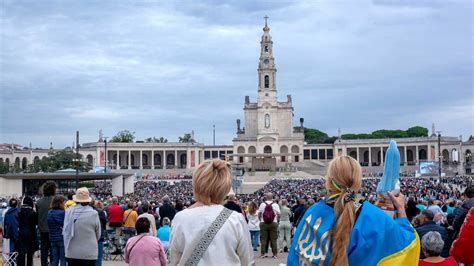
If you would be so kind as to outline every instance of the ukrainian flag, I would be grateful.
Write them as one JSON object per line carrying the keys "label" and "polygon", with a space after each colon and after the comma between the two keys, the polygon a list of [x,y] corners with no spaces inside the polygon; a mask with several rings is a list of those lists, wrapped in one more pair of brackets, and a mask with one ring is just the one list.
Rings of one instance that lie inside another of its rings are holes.
{"label": "ukrainian flag", "polygon": [[[349,265],[366,266],[377,265],[382,266],[393,265],[414,266],[418,265],[420,250],[420,242],[415,230],[406,218],[399,218],[394,220],[377,207],[368,202],[364,202],[361,210],[352,231],[348,249],[348,255]],[[307,210],[296,230],[287,261],[288,266],[303,265],[328,265],[331,257],[332,237],[332,229],[335,223],[335,211],[322,200]]]}

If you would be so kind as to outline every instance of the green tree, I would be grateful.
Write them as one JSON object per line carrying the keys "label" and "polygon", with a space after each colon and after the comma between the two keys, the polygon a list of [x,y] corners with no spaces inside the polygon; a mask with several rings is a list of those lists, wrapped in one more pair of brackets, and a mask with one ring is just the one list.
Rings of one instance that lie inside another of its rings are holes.
{"label": "green tree", "polygon": [[415,126],[406,130],[407,136],[410,137],[424,137],[428,136],[428,129],[420,126]]}
{"label": "green tree", "polygon": [[169,141],[166,138],[162,137],[158,138],[154,137],[148,137],[150,138],[146,138],[145,141],[147,143],[166,143]]}
{"label": "green tree", "polygon": [[323,143],[325,139],[329,138],[327,137],[329,136],[325,133],[317,129],[308,128],[304,128],[304,132],[305,140],[306,141],[310,143]]}
{"label": "green tree", "polygon": [[110,142],[121,143],[133,143],[135,138],[135,132],[131,132],[128,130],[121,130],[123,131],[119,131],[115,136],[113,136]]}
{"label": "green tree", "polygon": [[9,165],[3,162],[1,162],[0,165],[0,174],[5,174],[10,172]]}
{"label": "green tree", "polygon": [[191,134],[190,133],[186,133],[182,136],[184,137],[179,137],[179,142],[182,143],[192,143],[196,141],[193,139]]}

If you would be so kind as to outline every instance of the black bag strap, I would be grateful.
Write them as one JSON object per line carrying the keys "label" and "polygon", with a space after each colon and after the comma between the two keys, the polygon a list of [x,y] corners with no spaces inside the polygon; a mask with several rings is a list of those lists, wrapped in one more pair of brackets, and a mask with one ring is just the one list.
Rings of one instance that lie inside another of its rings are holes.
{"label": "black bag strap", "polygon": [[136,239],[138,240],[133,244],[128,252],[129,256],[130,255],[133,249],[140,240],[145,236],[147,235],[143,234],[138,238],[140,239]]}
{"label": "black bag strap", "polygon": [[190,257],[186,260],[185,266],[196,266],[202,258],[204,254],[212,242],[215,236],[219,231],[230,216],[233,211],[228,209],[224,207],[223,209],[216,218],[207,230],[196,247],[194,249]]}

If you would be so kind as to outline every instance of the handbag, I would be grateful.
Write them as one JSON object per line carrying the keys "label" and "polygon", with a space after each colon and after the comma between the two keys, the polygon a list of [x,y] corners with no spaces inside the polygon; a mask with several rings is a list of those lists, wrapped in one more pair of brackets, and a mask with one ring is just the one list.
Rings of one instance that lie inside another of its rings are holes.
{"label": "handbag", "polygon": [[196,266],[202,258],[204,254],[212,242],[215,236],[219,231],[230,216],[233,211],[228,209],[224,207],[223,209],[216,218],[201,238],[200,242],[197,245],[194,249],[190,257],[186,260],[185,266]]}

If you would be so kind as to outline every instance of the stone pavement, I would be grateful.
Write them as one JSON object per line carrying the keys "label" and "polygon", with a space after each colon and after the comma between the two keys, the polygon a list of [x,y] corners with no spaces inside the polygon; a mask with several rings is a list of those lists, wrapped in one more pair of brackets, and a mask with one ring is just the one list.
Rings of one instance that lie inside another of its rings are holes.
{"label": "stone pavement", "polygon": [[[286,263],[287,253],[282,253],[278,255],[278,260],[277,260],[270,258],[260,259],[258,258],[259,254],[257,252],[255,255],[257,259],[255,261],[257,266],[279,266],[286,265]],[[106,266],[124,266],[129,265],[122,261],[103,261],[103,265]],[[40,259],[35,257],[34,261],[34,265],[40,265]]]}

